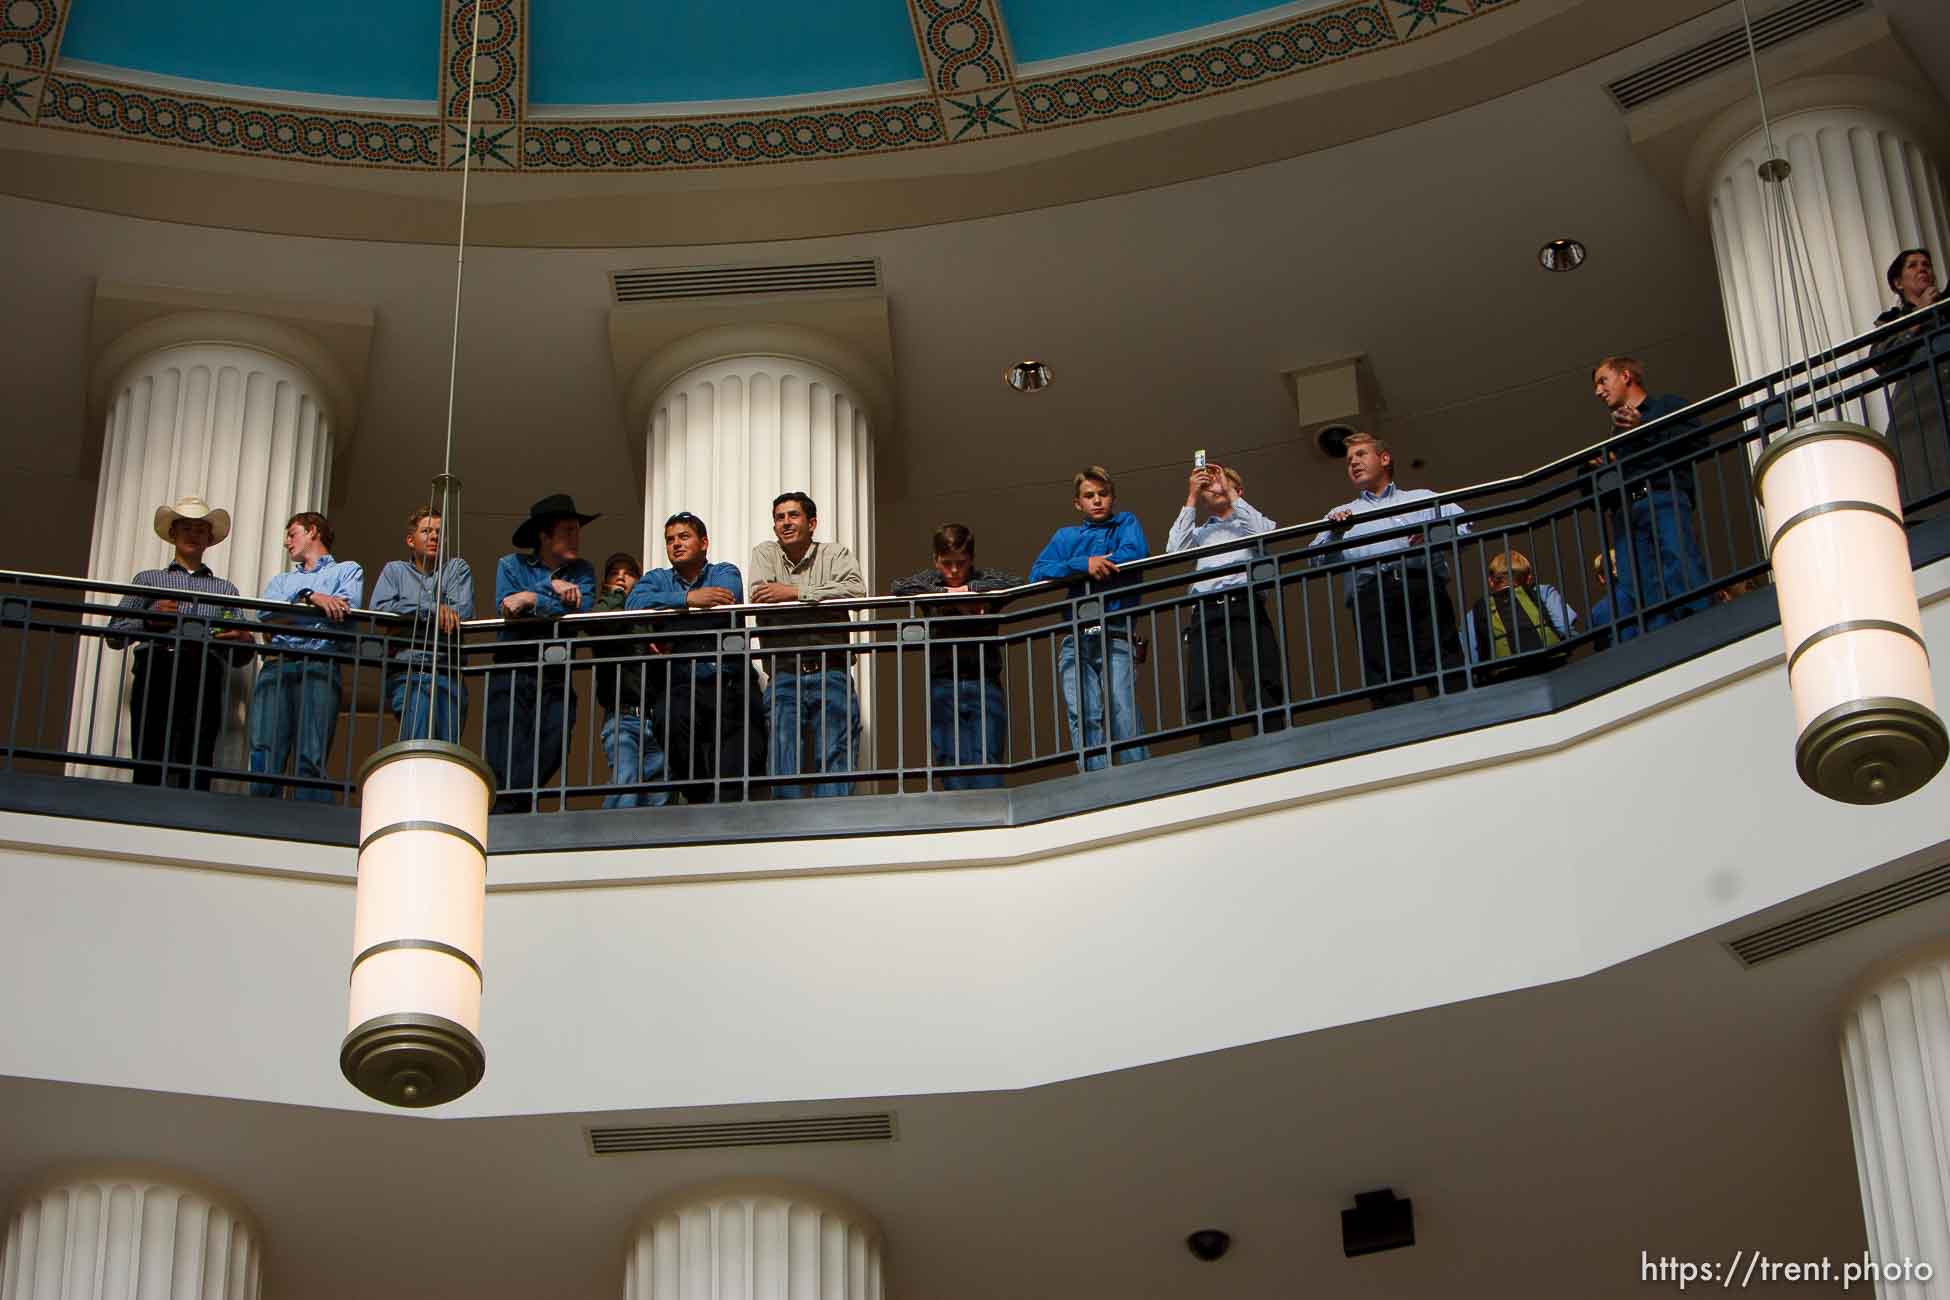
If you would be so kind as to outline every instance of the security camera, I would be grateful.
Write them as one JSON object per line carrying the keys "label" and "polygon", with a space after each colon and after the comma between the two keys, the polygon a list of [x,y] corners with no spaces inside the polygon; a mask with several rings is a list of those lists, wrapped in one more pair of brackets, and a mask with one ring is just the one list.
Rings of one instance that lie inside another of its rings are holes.
{"label": "security camera", "polygon": [[1186,1239],[1186,1246],[1194,1257],[1203,1262],[1215,1262],[1228,1252],[1231,1242],[1230,1234],[1222,1230],[1209,1228],[1192,1232]]}

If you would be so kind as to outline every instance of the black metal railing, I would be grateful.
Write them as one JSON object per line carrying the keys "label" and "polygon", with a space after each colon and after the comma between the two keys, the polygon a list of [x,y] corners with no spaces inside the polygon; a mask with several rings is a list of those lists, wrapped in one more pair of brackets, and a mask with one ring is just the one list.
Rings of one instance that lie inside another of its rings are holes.
{"label": "black metal railing", "polygon": [[[1852,340],[1815,367],[1750,383],[1524,474],[1428,499],[1382,504],[1338,528],[1326,520],[1127,565],[1111,582],[1041,583],[1001,592],[839,601],[818,607],[827,623],[781,625],[777,605],[576,614],[549,622],[470,621],[438,669],[403,662],[410,621],[364,611],[304,633],[318,648],[271,645],[259,620],[290,611],[262,601],[198,596],[191,611],[117,618],[117,602],[143,588],[24,573],[0,573],[0,685],[11,694],[0,770],[169,784],[294,799],[352,801],[362,758],[405,734],[434,734],[480,751],[497,771],[499,812],[780,799],[820,793],[913,793],[1025,783],[1127,764],[1154,754],[1273,733],[1423,695],[1464,696],[1660,630],[1766,582],[1767,558],[1748,467],[1793,402],[1799,419],[1837,414],[1888,428],[1911,520],[1938,514],[1950,496],[1950,317],[1941,306]],[[444,690],[453,709],[403,723],[394,705],[402,679],[413,697]],[[1237,551],[1244,555],[1200,571],[1199,559]]]}

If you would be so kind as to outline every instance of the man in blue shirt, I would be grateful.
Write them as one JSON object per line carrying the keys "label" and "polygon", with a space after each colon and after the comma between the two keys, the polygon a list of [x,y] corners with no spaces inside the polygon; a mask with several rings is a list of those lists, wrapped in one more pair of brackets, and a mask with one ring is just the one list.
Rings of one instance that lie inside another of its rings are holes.
{"label": "man in blue shirt", "polygon": [[1645,609],[1694,592],[1694,598],[1645,615],[1646,631],[1708,608],[1708,572],[1697,534],[1694,511],[1695,462],[1707,451],[1709,439],[1692,422],[1666,418],[1684,409],[1687,403],[1677,395],[1648,396],[1643,365],[1631,357],[1607,357],[1593,369],[1594,394],[1611,412],[1613,434],[1632,433],[1613,444],[1596,463],[1616,462],[1622,477],[1600,474],[1599,504],[1606,523],[1606,544],[1616,549],[1616,572],[1612,590],[1612,616],[1621,621]]}
{"label": "man in blue shirt", "polygon": [[[405,540],[410,559],[389,561],[382,569],[372,592],[372,609],[413,617],[409,646],[401,651],[385,683],[388,710],[400,720],[400,740],[431,739],[457,743],[467,719],[468,698],[458,672],[459,623],[474,616],[474,591],[470,567],[457,555],[440,564],[442,517],[424,505],[409,515]],[[440,671],[434,672],[430,646],[436,626],[442,647]]]}
{"label": "man in blue shirt", "polygon": [[[1436,502],[1430,489],[1402,489],[1394,482],[1392,454],[1386,443],[1364,431],[1346,439],[1347,474],[1359,493],[1355,499],[1327,514],[1330,527],[1312,538],[1314,548],[1371,534],[1399,533],[1376,541],[1341,546],[1315,557],[1317,565],[1350,559],[1375,561],[1358,565],[1346,575],[1345,605],[1354,615],[1356,639],[1363,659],[1364,685],[1372,688],[1371,707],[1378,709],[1412,701],[1418,681],[1434,690],[1436,673],[1460,668],[1465,658],[1456,633],[1456,615],[1449,591],[1449,558],[1446,548],[1425,546],[1426,531],[1403,532],[1417,525],[1432,526],[1463,512],[1457,504]],[[1458,673],[1450,690],[1464,686]],[[1426,499],[1427,507],[1407,508]]]}
{"label": "man in blue shirt", "polygon": [[[736,564],[708,560],[709,538],[705,521],[688,511],[669,517],[663,532],[670,567],[647,571],[631,591],[624,608],[690,614],[665,622],[662,637],[670,646],[670,661],[660,670],[653,670],[648,694],[662,727],[667,772],[688,803],[742,799],[741,777],[764,771],[768,736],[748,655],[723,655],[719,647],[724,633],[737,625],[736,614],[700,612],[733,607],[744,601],[742,577]],[[711,782],[713,772],[721,782],[715,790]]]}
{"label": "man in blue shirt", "polygon": [[570,687],[568,656],[550,661],[541,643],[555,635],[555,619],[595,606],[596,580],[592,565],[579,557],[581,527],[600,516],[580,514],[568,494],[552,494],[532,504],[528,518],[511,535],[516,552],[501,557],[496,570],[496,613],[505,620],[496,640],[507,644],[494,653],[497,666],[489,675],[484,732],[485,756],[498,782],[494,812],[533,811],[539,788],[559,771],[573,732],[578,702]]}
{"label": "man in blue shirt", "polygon": [[[1244,546],[1198,557],[1196,571],[1238,565],[1229,573],[1192,582],[1188,592],[1203,598],[1187,612],[1191,621],[1182,634],[1187,662],[1186,715],[1194,723],[1215,715],[1222,719],[1284,704],[1284,656],[1263,600],[1250,593],[1245,567],[1253,557],[1252,547]],[[1209,464],[1191,473],[1186,503],[1170,527],[1166,550],[1170,554],[1248,538],[1276,529],[1275,522],[1252,507],[1243,497],[1243,480],[1235,469]],[[1221,744],[1229,738],[1230,726],[1219,724],[1199,731],[1200,745]],[[1270,713],[1264,719],[1264,731],[1280,731],[1285,725],[1284,713]],[[1194,508],[1202,505],[1208,517],[1196,526]],[[1242,687],[1236,699],[1233,694],[1232,672],[1236,672]]]}
{"label": "man in blue shirt", "polygon": [[[342,622],[363,597],[363,568],[356,562],[338,562],[329,551],[335,533],[325,515],[307,510],[289,518],[283,545],[295,568],[272,575],[261,598],[297,607],[293,612],[262,611],[260,620],[294,630],[272,633],[253,690],[249,727],[251,772],[281,774],[291,759],[296,777],[320,782],[335,733],[341,699],[340,663],[352,646],[344,633],[319,634]],[[320,785],[296,785],[291,790],[292,799],[331,802],[335,792]],[[276,797],[283,786],[259,781],[250,787],[254,796]]]}
{"label": "man in blue shirt", "polygon": [[[1130,739],[1140,731],[1135,690],[1135,663],[1129,617],[1087,622],[1059,642],[1057,666],[1072,742],[1082,750],[1086,771],[1108,766],[1106,746]],[[1099,592],[1113,584],[1120,566],[1145,558],[1149,550],[1141,524],[1131,512],[1116,512],[1114,482],[1106,468],[1092,465],[1073,476],[1073,504],[1083,521],[1057,530],[1032,566],[1029,581],[1089,579]],[[1117,749],[1118,764],[1140,761],[1149,755],[1142,745],[1133,745]],[[1084,593],[1084,582],[1074,581],[1069,592],[1073,599]],[[1103,735],[1106,703],[1110,714],[1110,740]],[[1104,597],[1107,612],[1127,603]]]}

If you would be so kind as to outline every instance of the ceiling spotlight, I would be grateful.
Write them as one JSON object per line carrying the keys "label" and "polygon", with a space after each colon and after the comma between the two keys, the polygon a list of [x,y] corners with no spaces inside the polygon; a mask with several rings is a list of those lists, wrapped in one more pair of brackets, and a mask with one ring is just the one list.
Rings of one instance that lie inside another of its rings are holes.
{"label": "ceiling spotlight", "polygon": [[1330,458],[1337,459],[1345,458],[1347,440],[1355,435],[1356,429],[1345,423],[1333,422],[1322,426],[1315,434],[1317,443],[1324,454]]}
{"label": "ceiling spotlight", "polygon": [[1587,258],[1587,251],[1584,245],[1575,239],[1559,238],[1545,243],[1539,250],[1538,261],[1545,270],[1556,272],[1568,272],[1579,268]]}
{"label": "ceiling spotlight", "polygon": [[1053,372],[1047,364],[1040,361],[1024,360],[1010,367],[1005,373],[1005,378],[1011,387],[1022,392],[1035,392],[1047,387],[1053,379]]}

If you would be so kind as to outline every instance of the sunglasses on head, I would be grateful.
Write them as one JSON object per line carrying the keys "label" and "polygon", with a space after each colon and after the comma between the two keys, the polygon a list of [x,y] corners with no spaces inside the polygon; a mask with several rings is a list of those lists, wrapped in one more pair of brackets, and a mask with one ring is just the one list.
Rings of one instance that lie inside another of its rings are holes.
{"label": "sunglasses on head", "polygon": [[702,534],[705,530],[704,521],[694,513],[683,511],[667,517],[665,528],[681,523],[692,525]]}

